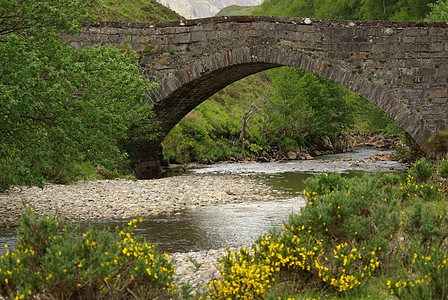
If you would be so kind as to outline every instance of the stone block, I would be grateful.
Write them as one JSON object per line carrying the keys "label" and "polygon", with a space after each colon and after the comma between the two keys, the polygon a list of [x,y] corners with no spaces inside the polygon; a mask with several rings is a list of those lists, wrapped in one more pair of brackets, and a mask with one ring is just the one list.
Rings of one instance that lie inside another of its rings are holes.
{"label": "stone block", "polygon": [[446,89],[441,89],[431,90],[430,93],[430,97],[433,98],[447,98],[447,89],[445,88]]}

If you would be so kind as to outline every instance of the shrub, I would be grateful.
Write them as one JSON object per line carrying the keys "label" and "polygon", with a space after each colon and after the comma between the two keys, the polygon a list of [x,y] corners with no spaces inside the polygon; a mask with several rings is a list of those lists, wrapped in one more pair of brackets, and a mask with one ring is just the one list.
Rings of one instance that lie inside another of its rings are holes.
{"label": "shrub", "polygon": [[439,166],[438,171],[439,176],[446,179],[447,177],[448,179],[448,161],[444,159],[440,162]]}
{"label": "shrub", "polygon": [[427,155],[433,158],[439,159],[446,155],[448,151],[448,131],[443,131],[445,132],[440,132],[426,142],[423,148]]}
{"label": "shrub", "polygon": [[424,157],[420,159],[419,159],[408,172],[418,180],[420,181],[424,181],[428,179],[432,176],[434,171],[432,165],[430,161]]}
{"label": "shrub", "polygon": [[39,217],[30,209],[22,215],[22,223],[18,230],[18,245],[15,251],[8,251],[0,260],[0,295],[7,297],[27,298],[37,295],[42,295],[46,298],[61,299],[110,299],[149,298],[168,299],[173,289],[173,274],[172,261],[168,260],[167,255],[158,253],[153,246],[140,239],[134,239],[131,233],[140,221],[135,219],[129,222],[127,226],[113,234],[108,231],[99,231],[89,228],[87,232],[80,233],[78,227],[74,227],[68,222],[51,217]]}
{"label": "shrub", "polygon": [[237,299],[290,298],[291,290],[287,291],[288,297],[280,293],[287,286],[297,295],[309,294],[313,291],[323,291],[330,297],[353,297],[368,296],[362,288],[371,280],[375,280],[373,287],[378,295],[378,282],[385,281],[384,293],[404,298],[447,299],[448,260],[445,240],[448,235],[448,210],[446,206],[446,196],[440,186],[418,180],[412,175],[405,176],[389,174],[369,174],[362,177],[347,179],[338,174],[318,174],[306,181],[307,187],[304,192],[309,204],[297,215],[291,215],[281,231],[273,231],[258,238],[252,246],[251,251],[229,252],[220,261],[219,271],[224,279],[210,282],[209,298],[216,299],[226,298]]}

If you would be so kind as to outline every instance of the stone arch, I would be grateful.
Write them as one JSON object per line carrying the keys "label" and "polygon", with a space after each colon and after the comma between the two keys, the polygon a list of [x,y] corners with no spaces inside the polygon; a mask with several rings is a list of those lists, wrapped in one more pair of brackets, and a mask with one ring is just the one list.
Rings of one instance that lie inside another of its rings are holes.
{"label": "stone arch", "polygon": [[[253,16],[237,16],[233,17],[219,17],[163,23],[130,23],[126,22],[84,23],[82,32],[74,36],[63,35],[64,39],[76,49],[97,44],[122,47],[127,43],[140,54],[139,66],[142,74],[152,81],[160,84],[160,88],[150,92],[150,98],[156,103],[155,110],[159,113],[154,121],[160,121],[163,133],[167,133],[185,114],[214,93],[232,82],[254,73],[278,66],[290,66],[309,71],[338,83],[361,95],[391,116],[421,145],[436,134],[448,129],[448,58],[446,54],[448,47],[448,23],[325,20],[301,18]],[[136,144],[136,173],[138,178],[148,178],[147,174],[160,167],[160,140]]]}
{"label": "stone arch", "polygon": [[423,120],[417,111],[411,110],[396,99],[377,83],[372,81],[364,74],[359,74],[358,70],[345,66],[332,64],[318,57],[300,50],[294,50],[283,47],[270,47],[257,45],[244,47],[232,50],[224,50],[202,58],[195,61],[187,67],[169,75],[160,85],[158,89],[151,92],[151,98],[158,104],[154,107],[157,114],[155,121],[159,121],[162,126],[162,130],[165,135],[189,112],[212,95],[228,85],[250,75],[269,69],[284,66],[288,66],[305,70],[333,81],[342,85],[363,97],[384,111],[393,119],[421,145],[426,141],[427,137],[433,135],[425,125]]}

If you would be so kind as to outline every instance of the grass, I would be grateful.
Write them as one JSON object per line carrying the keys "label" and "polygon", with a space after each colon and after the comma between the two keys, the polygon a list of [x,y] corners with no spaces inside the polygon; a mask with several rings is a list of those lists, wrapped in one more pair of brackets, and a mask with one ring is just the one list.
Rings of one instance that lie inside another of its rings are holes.
{"label": "grass", "polygon": [[[268,82],[257,74],[245,78],[221,90],[193,110],[174,127],[162,143],[164,157],[166,162],[182,164],[203,159],[216,160],[223,160],[238,156],[244,157],[256,155],[256,150],[260,147],[242,149],[236,146],[235,142],[239,137],[242,117],[251,104],[255,103],[269,88]],[[255,114],[250,121],[248,129],[248,138],[254,142],[261,139],[261,133],[263,118],[261,114]]]}

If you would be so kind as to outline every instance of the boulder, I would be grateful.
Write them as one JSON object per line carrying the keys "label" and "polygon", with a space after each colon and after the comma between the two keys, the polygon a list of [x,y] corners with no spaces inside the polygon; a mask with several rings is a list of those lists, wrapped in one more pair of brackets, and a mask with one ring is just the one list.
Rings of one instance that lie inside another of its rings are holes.
{"label": "boulder", "polygon": [[324,149],[328,149],[333,150],[334,148],[333,144],[332,143],[330,138],[326,135],[325,135],[321,137],[322,148]]}
{"label": "boulder", "polygon": [[295,160],[299,157],[298,156],[297,152],[289,151],[288,150],[287,155],[288,159],[291,160]]}

